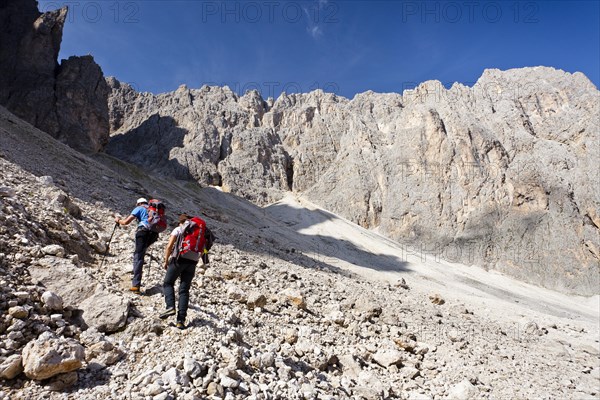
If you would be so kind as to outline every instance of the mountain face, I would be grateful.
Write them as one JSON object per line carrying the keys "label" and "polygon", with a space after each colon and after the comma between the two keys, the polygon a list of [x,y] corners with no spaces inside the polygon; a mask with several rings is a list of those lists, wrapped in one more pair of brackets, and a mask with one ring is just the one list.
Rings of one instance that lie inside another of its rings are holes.
{"label": "mountain face", "polygon": [[101,151],[107,141],[109,133],[107,99],[109,91],[102,72],[91,56],[71,57],[59,64],[57,60],[61,44],[63,29],[68,12],[67,7],[45,13],[39,13],[36,0],[3,0],[0,5],[0,103],[16,115],[56,138],[81,151]]}
{"label": "mountain face", "polygon": [[598,169],[600,134],[598,130],[599,91],[582,73],[571,74],[550,68],[538,67],[505,71],[487,70],[472,88],[457,84],[446,90],[438,81],[430,81],[400,95],[368,92],[356,96],[351,100],[320,91],[303,94],[282,94],[276,101],[263,99],[256,91],[240,97],[227,88],[205,86],[195,91],[182,86],[175,92],[157,95],[139,92],[113,78],[108,78],[111,137],[106,152],[159,174],[182,179],[194,179],[204,185],[215,185],[262,205],[278,199],[287,191],[300,192],[319,205],[369,229],[373,229],[405,245],[407,255],[420,254],[423,259],[439,259],[485,266],[542,286],[580,294],[598,293],[600,260],[600,189]]}

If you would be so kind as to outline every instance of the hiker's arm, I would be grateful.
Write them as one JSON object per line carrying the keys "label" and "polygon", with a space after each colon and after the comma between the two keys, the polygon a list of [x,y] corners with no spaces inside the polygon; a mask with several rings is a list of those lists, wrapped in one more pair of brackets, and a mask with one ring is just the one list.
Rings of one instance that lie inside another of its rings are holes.
{"label": "hiker's arm", "polygon": [[125,219],[124,220],[120,219],[117,215],[115,218],[115,222],[120,225],[127,225],[132,222],[135,218],[135,216],[134,215],[130,215]]}
{"label": "hiker's arm", "polygon": [[165,251],[164,264],[165,269],[167,269],[169,261],[169,258],[174,247],[175,243],[177,239],[177,236],[175,236],[171,235]]}

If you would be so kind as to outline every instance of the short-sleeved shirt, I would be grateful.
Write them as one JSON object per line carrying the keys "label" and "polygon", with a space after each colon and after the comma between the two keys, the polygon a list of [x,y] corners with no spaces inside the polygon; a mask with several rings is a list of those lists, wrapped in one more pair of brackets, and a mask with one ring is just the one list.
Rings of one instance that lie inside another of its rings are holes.
{"label": "short-sleeved shirt", "polygon": [[137,206],[131,213],[138,221],[138,227],[143,227],[147,228],[149,227],[148,222],[148,212],[147,207],[143,206]]}
{"label": "short-sleeved shirt", "polygon": [[183,230],[183,228],[182,226],[178,226],[171,232],[171,236],[173,236],[177,237],[182,234]]}

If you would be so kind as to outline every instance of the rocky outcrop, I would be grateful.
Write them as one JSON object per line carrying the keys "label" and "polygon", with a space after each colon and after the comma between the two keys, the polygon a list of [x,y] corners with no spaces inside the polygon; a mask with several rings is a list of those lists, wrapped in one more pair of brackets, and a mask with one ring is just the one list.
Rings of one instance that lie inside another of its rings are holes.
{"label": "rocky outcrop", "polygon": [[[280,139],[273,131],[256,128],[252,128],[233,133],[225,138],[221,147],[225,158],[217,165],[223,190],[241,195],[259,204],[265,204],[279,197],[282,191],[292,190],[292,161]],[[245,190],[252,187],[252,190]]]}
{"label": "rocky outcrop", "polygon": [[[118,295],[110,293],[89,274],[74,265],[69,260],[53,257],[44,257],[29,268],[31,278],[34,283],[42,285],[58,294],[63,300],[66,305],[82,311],[81,318],[85,326],[93,327],[102,332],[113,332],[124,327],[129,309],[129,301]],[[58,277],[56,271],[61,271]]]}
{"label": "rocky outcrop", "polygon": [[[498,269],[524,280],[561,290],[590,294],[598,291],[599,231],[587,215],[600,205],[598,180],[593,178],[597,156],[598,131],[592,116],[598,114],[598,90],[584,77],[541,68],[505,72],[487,71],[473,88],[456,85],[448,91],[435,81],[422,84],[413,92],[396,97],[394,108],[374,94],[359,96],[352,101],[350,115],[361,115],[347,128],[350,133],[339,138],[342,147],[332,167],[308,189],[308,196],[326,208],[337,212],[364,226],[374,228],[404,244],[408,253]],[[364,117],[360,110],[369,109],[372,117]]]}
{"label": "rocky outcrop", "polygon": [[68,11],[67,7],[44,13],[38,12],[36,0],[5,0],[0,5],[0,103],[21,118],[74,148],[83,151],[100,151],[107,141],[109,129],[107,103],[108,89],[101,70],[91,56],[70,58],[59,65],[57,61],[65,22]]}
{"label": "rocky outcrop", "polygon": [[431,260],[444,259],[499,270],[524,280],[559,290],[584,294],[597,293],[600,282],[600,189],[597,174],[599,132],[595,116],[600,113],[597,88],[581,73],[570,74],[550,68],[539,67],[505,71],[487,70],[472,88],[457,84],[448,90],[434,80],[400,94],[362,93],[351,100],[319,91],[303,94],[282,95],[275,101],[265,101],[254,91],[239,97],[226,87],[180,88],[172,93],[157,95],[137,92],[113,78],[108,81],[112,91],[109,102],[113,133],[106,152],[152,171],[180,178],[192,178],[204,185],[215,185],[262,205],[279,198],[286,189],[301,192],[317,204],[367,228],[375,229],[405,246],[407,254]]}
{"label": "rocky outcrop", "polygon": [[55,107],[54,88],[58,57],[64,24],[67,14],[67,8],[41,14],[37,9],[37,2],[32,0],[10,0],[2,2],[0,9],[1,32],[0,37],[0,104],[4,105],[18,116],[47,132],[52,134],[60,130]]}
{"label": "rocky outcrop", "polygon": [[61,63],[56,81],[56,107],[60,128],[55,137],[76,149],[96,152],[102,150],[108,142],[108,133],[109,127],[107,98],[109,93],[109,88],[104,78],[102,71],[91,55],[81,57],[71,57]]}
{"label": "rocky outcrop", "polygon": [[292,163],[278,135],[271,129],[260,129],[260,121],[267,107],[256,91],[240,98],[228,88],[206,87],[200,90],[191,90],[184,86],[171,94],[154,96],[148,93],[137,94],[129,85],[118,82],[114,77],[106,81],[111,86],[113,94],[110,98],[111,126],[116,131],[106,149],[107,153],[155,172],[181,179],[193,179],[205,185],[218,185],[231,192],[245,197],[258,203],[270,202],[279,197],[279,192],[291,188]]}

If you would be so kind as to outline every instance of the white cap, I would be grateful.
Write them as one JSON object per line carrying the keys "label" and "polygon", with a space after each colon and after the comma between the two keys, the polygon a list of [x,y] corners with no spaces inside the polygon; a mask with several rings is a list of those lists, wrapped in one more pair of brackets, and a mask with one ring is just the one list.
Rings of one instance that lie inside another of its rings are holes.
{"label": "white cap", "polygon": [[139,198],[136,202],[136,204],[144,203],[148,203],[148,201],[144,198]]}

